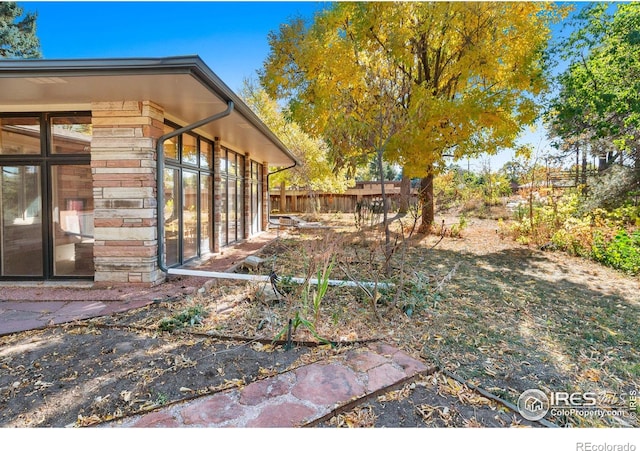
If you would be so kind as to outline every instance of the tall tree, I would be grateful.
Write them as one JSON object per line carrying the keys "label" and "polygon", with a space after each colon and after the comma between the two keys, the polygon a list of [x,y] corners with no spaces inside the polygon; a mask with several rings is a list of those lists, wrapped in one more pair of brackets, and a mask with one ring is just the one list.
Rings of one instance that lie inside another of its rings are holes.
{"label": "tall tree", "polygon": [[41,58],[41,53],[39,40],[36,35],[36,22],[37,14],[29,12],[25,14],[22,8],[15,2],[0,2],[0,58]]}
{"label": "tall tree", "polygon": [[575,16],[573,33],[559,45],[558,54],[569,63],[568,68],[558,76],[559,91],[550,103],[547,119],[556,134],[565,140],[588,134],[594,143],[608,140],[610,144],[601,154],[601,167],[607,166],[615,155],[611,148],[614,144],[618,149],[617,158],[629,157],[627,161],[632,162],[640,180],[640,147],[637,142],[640,137],[640,4],[632,2],[621,4],[599,3],[587,6]]}
{"label": "tall tree", "polygon": [[283,142],[302,163],[292,170],[278,173],[274,176],[274,183],[278,182],[301,189],[305,189],[312,193],[318,191],[339,193],[345,191],[349,183],[345,170],[333,170],[333,165],[331,161],[327,146],[322,139],[312,137],[306,133],[294,122],[286,118],[277,102],[267,95],[266,91],[249,80],[245,80],[240,94],[243,99],[260,118]]}
{"label": "tall tree", "polygon": [[299,20],[284,25],[270,37],[271,51],[260,79],[269,92],[288,99],[292,115],[299,118],[307,130],[325,135],[347,160],[369,151],[403,167],[406,175],[423,177],[421,196],[423,210],[421,231],[429,230],[433,222],[433,176],[447,154],[458,159],[511,146],[524,125],[534,122],[537,106],[531,96],[539,94],[545,86],[542,57],[549,35],[549,24],[558,11],[549,3],[511,2],[381,2],[336,3],[330,10],[317,15],[309,27]]}

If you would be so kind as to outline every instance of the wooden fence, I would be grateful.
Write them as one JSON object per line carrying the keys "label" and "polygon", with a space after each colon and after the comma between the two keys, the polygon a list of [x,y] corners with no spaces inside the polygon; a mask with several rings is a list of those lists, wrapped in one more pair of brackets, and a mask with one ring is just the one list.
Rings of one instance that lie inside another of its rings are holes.
{"label": "wooden fence", "polygon": [[[280,189],[272,189],[270,193],[270,207],[272,212],[283,213],[308,213],[312,212],[325,213],[339,212],[344,213],[351,213],[356,211],[358,205],[365,205],[372,207],[382,204],[381,191],[379,182],[357,182],[356,186],[348,189],[342,194],[302,191],[304,190],[286,190],[284,202],[281,202],[282,193]],[[385,182],[385,189],[390,212],[398,209],[400,199],[400,182]],[[409,202],[413,203],[417,202],[417,191],[414,187],[411,191]]]}

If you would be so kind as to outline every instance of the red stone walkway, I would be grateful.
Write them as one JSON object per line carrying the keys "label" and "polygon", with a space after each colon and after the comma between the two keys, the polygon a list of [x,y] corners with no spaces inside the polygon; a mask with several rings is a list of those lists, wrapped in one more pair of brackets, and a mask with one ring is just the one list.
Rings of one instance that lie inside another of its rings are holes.
{"label": "red stone walkway", "polygon": [[235,427],[253,428],[294,427],[303,426],[325,417],[336,409],[404,381],[420,372],[429,371],[426,366],[398,349],[382,343],[374,343],[321,362],[313,363],[282,374],[252,383],[244,387],[214,394],[190,402],[173,405],[151,413],[107,424],[102,427],[163,428],[190,427],[222,428]]}
{"label": "red stone walkway", "polygon": [[[123,286],[93,288],[91,282],[66,283],[50,282],[4,282],[0,283],[0,336],[17,332],[42,328],[47,326],[112,314],[142,307],[156,301],[163,301],[179,298],[193,293],[207,283],[210,279],[198,277],[169,276],[166,282],[155,287]],[[283,232],[271,231],[259,235],[232,247],[226,248],[219,254],[200,264],[194,263],[191,268],[209,271],[228,271],[243,261],[246,257],[255,253]]]}

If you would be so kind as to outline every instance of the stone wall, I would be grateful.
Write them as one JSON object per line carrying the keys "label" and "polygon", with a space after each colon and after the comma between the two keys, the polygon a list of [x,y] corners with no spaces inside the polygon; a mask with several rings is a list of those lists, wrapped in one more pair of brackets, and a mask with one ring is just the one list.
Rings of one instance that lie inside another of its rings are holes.
{"label": "stone wall", "polygon": [[156,156],[155,145],[157,140],[163,133],[164,112],[159,106],[151,102],[126,101],[122,102],[104,102],[92,104],[92,116],[93,134],[91,154],[91,162],[95,208],[94,237],[95,284],[107,285],[120,283],[154,285],[163,281],[164,275],[157,267],[158,239],[157,235]]}

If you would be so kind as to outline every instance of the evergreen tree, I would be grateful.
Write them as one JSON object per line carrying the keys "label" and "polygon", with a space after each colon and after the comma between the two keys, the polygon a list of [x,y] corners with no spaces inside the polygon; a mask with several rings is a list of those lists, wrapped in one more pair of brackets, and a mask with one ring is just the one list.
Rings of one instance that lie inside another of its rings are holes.
{"label": "evergreen tree", "polygon": [[41,58],[40,43],[36,34],[36,22],[37,14],[30,12],[24,13],[23,9],[15,2],[0,2],[0,58]]}

